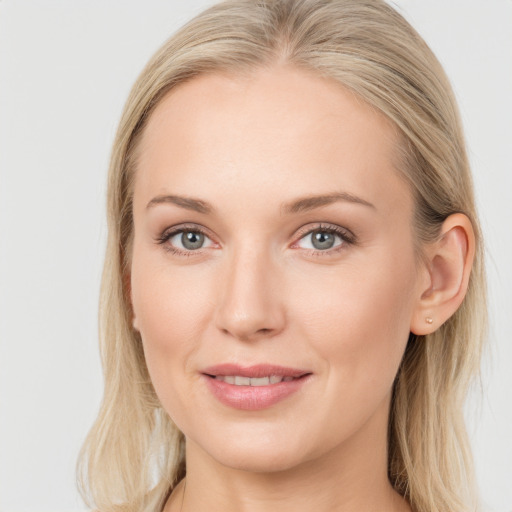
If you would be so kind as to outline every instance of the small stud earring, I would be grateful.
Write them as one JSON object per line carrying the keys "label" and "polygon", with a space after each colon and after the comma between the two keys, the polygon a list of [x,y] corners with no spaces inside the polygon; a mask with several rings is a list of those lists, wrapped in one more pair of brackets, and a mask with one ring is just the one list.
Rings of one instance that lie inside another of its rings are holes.
{"label": "small stud earring", "polygon": [[433,319],[430,317],[426,317],[425,319],[426,323],[431,324],[433,323]]}

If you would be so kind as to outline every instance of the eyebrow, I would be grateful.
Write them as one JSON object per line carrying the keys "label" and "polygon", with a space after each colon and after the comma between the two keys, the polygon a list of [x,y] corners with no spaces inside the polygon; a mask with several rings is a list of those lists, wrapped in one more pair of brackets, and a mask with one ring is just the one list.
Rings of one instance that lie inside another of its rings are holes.
{"label": "eyebrow", "polygon": [[198,199],[187,197],[172,195],[163,195],[157,196],[149,201],[146,207],[147,209],[155,206],[161,204],[165,204],[167,203],[174,204],[182,208],[198,212],[198,213],[207,214],[212,213],[214,209],[210,204],[204,201]]}
{"label": "eyebrow", "polygon": [[304,197],[293,201],[293,202],[282,205],[281,209],[283,213],[287,214],[302,213],[307,212],[316,208],[329,205],[336,202],[347,202],[355,204],[359,204],[374,209],[376,209],[373,204],[355,195],[345,192],[337,192],[330,194]]}
{"label": "eyebrow", "polygon": [[[286,214],[304,213],[320,207],[329,205],[336,202],[347,202],[357,204],[376,209],[373,204],[355,195],[345,192],[337,192],[332,194],[303,197],[286,204],[281,205],[281,213]],[[151,208],[160,204],[173,204],[182,208],[204,214],[209,214],[215,211],[212,205],[205,201],[199,199],[188,197],[172,195],[160,195],[150,200],[145,208]]]}

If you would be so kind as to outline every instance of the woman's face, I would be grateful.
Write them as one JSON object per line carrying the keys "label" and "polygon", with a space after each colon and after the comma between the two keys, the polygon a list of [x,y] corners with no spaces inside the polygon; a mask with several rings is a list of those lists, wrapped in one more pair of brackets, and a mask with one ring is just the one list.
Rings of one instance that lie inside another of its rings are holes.
{"label": "woman's face", "polygon": [[257,71],[249,78],[210,75],[198,77],[172,91],[154,111],[143,134],[134,189],[134,237],[131,279],[134,325],[140,331],[150,375],[162,404],[197,454],[231,467],[257,471],[286,469],[334,452],[346,452],[356,446],[371,453],[385,442],[391,388],[409,336],[411,320],[421,287],[412,231],[412,195],[394,168],[396,137],[391,125],[378,113],[334,83],[288,67]]}

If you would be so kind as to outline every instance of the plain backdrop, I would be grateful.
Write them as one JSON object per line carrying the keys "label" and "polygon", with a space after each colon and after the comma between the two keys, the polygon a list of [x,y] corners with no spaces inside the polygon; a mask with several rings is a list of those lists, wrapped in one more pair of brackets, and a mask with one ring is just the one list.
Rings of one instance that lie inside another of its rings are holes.
{"label": "plain backdrop", "polygon": [[[103,386],[97,346],[97,301],[106,230],[104,219],[105,179],[110,147],[124,101],[135,78],[151,54],[180,25],[212,2],[205,0],[0,0],[0,512],[69,512],[86,510],[76,492],[74,470],[78,449],[97,412]],[[453,84],[463,116],[475,178],[476,192],[487,244],[491,323],[490,347],[484,365],[482,398],[475,392],[466,406],[483,500],[488,511],[512,512],[512,213],[512,0],[401,0],[394,3],[426,39],[443,64]]]}

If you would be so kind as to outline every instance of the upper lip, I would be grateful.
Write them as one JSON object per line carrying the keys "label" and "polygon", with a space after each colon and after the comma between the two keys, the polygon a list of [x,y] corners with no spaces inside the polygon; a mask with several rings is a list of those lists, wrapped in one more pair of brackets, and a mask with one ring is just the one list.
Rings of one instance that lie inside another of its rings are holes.
{"label": "upper lip", "polygon": [[242,366],[238,364],[226,363],[208,367],[202,370],[203,374],[214,376],[239,376],[253,378],[260,378],[273,375],[277,376],[292,377],[299,377],[311,373],[310,371],[302,369],[286,367],[272,364],[261,364],[249,366]]}

